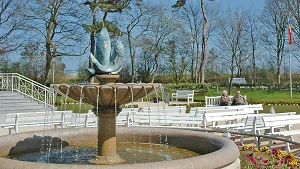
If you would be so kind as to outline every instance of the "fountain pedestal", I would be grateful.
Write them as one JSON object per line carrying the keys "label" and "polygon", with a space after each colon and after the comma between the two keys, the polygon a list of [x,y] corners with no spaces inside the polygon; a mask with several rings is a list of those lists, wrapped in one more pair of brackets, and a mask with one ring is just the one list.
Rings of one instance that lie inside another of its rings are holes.
{"label": "fountain pedestal", "polygon": [[51,86],[60,93],[78,101],[81,100],[82,102],[94,105],[93,112],[97,115],[98,119],[98,152],[97,156],[93,159],[88,161],[95,164],[117,164],[125,162],[116,152],[116,117],[121,110],[120,105],[134,101],[143,97],[148,93],[155,91],[161,84],[118,84],[114,83],[120,75],[103,74],[99,75],[95,75],[95,77],[101,84],[78,85],[54,84]]}
{"label": "fountain pedestal", "polygon": [[116,152],[116,117],[119,113],[122,110],[118,107],[98,107],[93,109],[93,112],[97,114],[98,118],[98,156],[97,156],[93,159],[89,160],[89,162],[96,164],[114,164],[123,163],[125,160],[120,157]]}

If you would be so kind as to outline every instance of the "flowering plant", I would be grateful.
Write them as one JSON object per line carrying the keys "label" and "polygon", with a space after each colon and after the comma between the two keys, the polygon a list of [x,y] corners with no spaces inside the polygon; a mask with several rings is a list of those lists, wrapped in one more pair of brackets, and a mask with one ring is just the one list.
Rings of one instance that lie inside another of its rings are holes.
{"label": "flowering plant", "polygon": [[254,144],[252,145],[243,145],[239,147],[242,155],[241,156],[241,161],[245,161],[242,164],[242,168],[249,169],[256,169],[254,168],[261,169],[294,169],[299,168],[298,162],[294,155],[294,154],[289,153],[285,152],[281,149],[277,149],[275,148],[269,149],[269,147],[265,146],[263,146],[259,149],[254,146]]}

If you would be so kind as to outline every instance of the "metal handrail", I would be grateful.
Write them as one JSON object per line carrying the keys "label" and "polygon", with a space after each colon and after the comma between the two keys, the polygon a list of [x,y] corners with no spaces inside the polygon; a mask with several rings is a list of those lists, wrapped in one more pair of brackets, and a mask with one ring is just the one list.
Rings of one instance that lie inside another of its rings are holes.
{"label": "metal handrail", "polygon": [[40,103],[44,104],[44,107],[53,107],[54,103],[54,91],[50,90],[50,88],[35,81],[28,78],[17,73],[0,73],[0,90],[4,90],[13,92],[17,92],[20,94],[25,95],[23,96],[33,99],[31,100],[37,101]]}

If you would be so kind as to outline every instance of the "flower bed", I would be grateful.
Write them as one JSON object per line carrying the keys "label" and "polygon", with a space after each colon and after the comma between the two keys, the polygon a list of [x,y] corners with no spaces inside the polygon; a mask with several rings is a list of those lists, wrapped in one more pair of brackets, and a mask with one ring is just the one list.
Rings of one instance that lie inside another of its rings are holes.
{"label": "flower bed", "polygon": [[298,163],[298,159],[295,158],[294,154],[283,151],[283,149],[279,149],[275,148],[270,149],[266,146],[262,146],[260,149],[256,148],[254,144],[252,145],[245,145],[239,146],[239,147],[241,154],[240,158],[241,160],[241,168],[244,169],[293,169],[300,168]]}

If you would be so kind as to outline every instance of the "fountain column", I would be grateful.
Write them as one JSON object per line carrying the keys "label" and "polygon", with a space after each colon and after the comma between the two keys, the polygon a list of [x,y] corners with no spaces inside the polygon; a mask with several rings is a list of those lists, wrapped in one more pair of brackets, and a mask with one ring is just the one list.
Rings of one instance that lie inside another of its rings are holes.
{"label": "fountain column", "polygon": [[119,156],[116,151],[116,117],[119,112],[121,110],[118,106],[116,110],[115,107],[98,107],[98,109],[94,109],[94,113],[97,113],[98,119],[98,155],[95,159],[89,160],[91,162],[95,164],[116,164],[124,162],[125,160],[120,157]]}
{"label": "fountain column", "polygon": [[[123,163],[125,160],[120,157],[119,156],[116,151],[116,118],[118,114],[119,114],[121,110],[120,105],[117,105],[113,106],[100,106],[98,107],[94,106],[93,111],[97,116],[98,118],[98,157],[97,155],[94,159],[88,160],[92,163],[97,164],[114,164]],[[120,76],[118,75],[96,75],[95,77],[97,78],[101,85],[108,84],[113,84],[118,77]]]}

